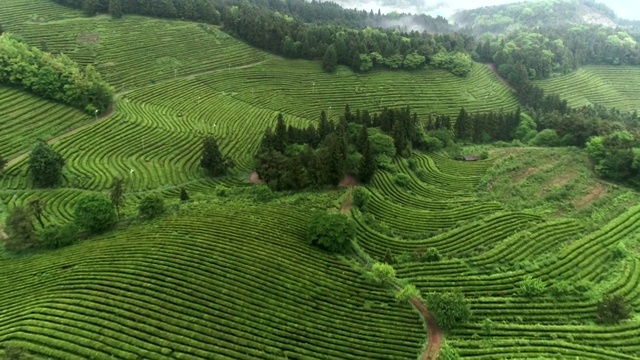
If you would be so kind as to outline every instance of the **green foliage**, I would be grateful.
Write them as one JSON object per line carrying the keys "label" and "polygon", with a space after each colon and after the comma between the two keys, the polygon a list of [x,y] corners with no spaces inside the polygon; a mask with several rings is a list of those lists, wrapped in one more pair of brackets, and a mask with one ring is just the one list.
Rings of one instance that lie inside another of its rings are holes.
{"label": "green foliage", "polygon": [[40,233],[40,242],[43,247],[50,249],[58,249],[75,243],[79,237],[79,229],[75,223],[71,222],[63,225],[51,225],[43,229]]}
{"label": "green foliage", "polygon": [[394,175],[393,179],[395,183],[399,186],[404,188],[408,187],[411,182],[411,177],[408,175],[404,173],[399,173],[395,175]]}
{"label": "green foliage", "polygon": [[416,285],[408,284],[396,291],[395,296],[396,302],[400,303],[409,301],[412,298],[420,298],[420,294],[419,290],[414,286]]}
{"label": "green foliage", "polygon": [[353,205],[355,206],[362,211],[366,211],[367,207],[368,202],[369,203],[371,196],[369,192],[363,187],[357,187],[353,192]]}
{"label": "green foliage", "polygon": [[548,289],[549,294],[558,299],[561,299],[570,296],[576,296],[581,293],[569,282],[564,280],[560,280],[558,281],[554,281],[552,285]]}
{"label": "green foliage", "polygon": [[431,65],[437,68],[441,68],[449,71],[455,75],[464,77],[468,75],[471,71],[473,63],[469,55],[465,53],[459,52],[451,54],[444,52],[440,52],[431,57]]}
{"label": "green foliage", "polygon": [[367,274],[370,281],[376,284],[387,284],[391,282],[395,279],[396,273],[394,268],[390,264],[376,262],[372,265],[371,270]]}
{"label": "green foliage", "polygon": [[417,54],[416,52],[412,52],[414,53],[407,54],[403,62],[403,67],[407,69],[418,69],[422,68],[425,63],[425,56]]}
{"label": "green foliage", "polygon": [[596,318],[598,322],[606,324],[613,324],[618,323],[622,320],[630,318],[632,310],[631,308],[622,295],[617,294],[612,296],[610,295],[605,296],[598,304],[597,309]]}
{"label": "green foliage", "polygon": [[376,158],[380,155],[385,155],[391,158],[395,157],[396,151],[394,140],[392,137],[381,132],[374,132],[368,136],[371,144],[371,149],[373,153]]}
{"label": "green foliage", "polygon": [[0,174],[3,171],[6,166],[7,162],[1,155],[0,157]]}
{"label": "green foliage", "polygon": [[355,224],[348,217],[338,214],[324,212],[320,212],[313,216],[309,222],[307,232],[307,239],[310,244],[323,248],[331,253],[344,254],[352,250],[352,243],[355,239],[356,231]]}
{"label": "green foliage", "polygon": [[164,214],[166,210],[165,208],[164,199],[160,194],[153,193],[145,196],[140,202],[138,208],[139,216],[140,216],[146,219],[153,219]]}
{"label": "green foliage", "polygon": [[553,147],[560,146],[561,142],[555,130],[551,129],[545,129],[540,132],[532,139],[529,142],[530,145],[534,146]]}
{"label": "green foliage", "polygon": [[89,65],[83,70],[74,62],[65,55],[53,55],[42,51],[34,47],[30,47],[9,34],[0,35],[0,51],[3,55],[0,59],[0,83],[20,87],[45,98],[64,103],[82,109],[93,108],[102,113],[111,105],[114,91],[100,76],[93,66]]}
{"label": "green foliage", "polygon": [[23,348],[18,346],[6,345],[4,351],[3,355],[2,360],[30,360],[34,359],[33,355],[29,352]]}
{"label": "green foliage", "polygon": [[189,196],[187,190],[185,188],[181,187],[180,190],[180,200],[184,202],[189,200]]}
{"label": "green foliage", "polygon": [[323,67],[325,71],[329,72],[333,72],[336,70],[337,64],[337,55],[335,46],[332,44],[327,47],[323,59]]}
{"label": "green foliage", "polygon": [[460,356],[458,352],[451,346],[445,341],[443,341],[437,360],[456,360],[460,359]]}
{"label": "green foliage", "polygon": [[83,196],[76,204],[74,214],[74,220],[77,225],[82,228],[93,234],[98,234],[113,229],[117,222],[117,215],[109,199],[103,196],[95,194]]}
{"label": "green foliage", "polygon": [[445,331],[449,331],[453,329],[457,326],[462,325],[468,322],[471,316],[471,312],[467,302],[463,294],[459,292],[448,292],[440,293],[430,292],[425,299],[428,308],[435,316],[439,326]]}
{"label": "green foliage", "polygon": [[229,158],[225,158],[220,151],[215,137],[211,136],[207,136],[203,141],[203,143],[200,166],[205,169],[210,176],[215,177],[226,175],[229,168],[233,167],[234,165],[233,161]]}
{"label": "green foliage", "polygon": [[485,318],[483,321],[482,326],[482,330],[484,335],[489,336],[492,334],[494,328],[494,324],[492,320],[489,318]]}
{"label": "green foliage", "polygon": [[42,228],[46,227],[45,226],[42,219],[42,215],[44,211],[44,207],[45,205],[43,201],[39,197],[35,197],[30,199],[28,205],[33,215],[39,223],[41,227]]}
{"label": "green foliage", "polygon": [[433,247],[429,247],[425,253],[422,257],[423,260],[429,262],[437,262],[441,261],[442,257],[442,256],[437,249]]}
{"label": "green foliage", "polygon": [[540,279],[534,278],[530,275],[526,275],[523,280],[519,284],[519,293],[522,295],[530,298],[540,296],[544,294],[546,290],[546,284]]}
{"label": "green foliage", "polygon": [[45,142],[39,142],[31,153],[29,159],[29,171],[34,183],[38,187],[53,187],[59,184],[62,178],[62,169],[65,163],[65,162],[61,155],[54,150]]}
{"label": "green foliage", "polygon": [[119,177],[114,179],[110,195],[111,201],[112,206],[115,208],[118,218],[120,218],[120,209],[124,202],[124,179]]}
{"label": "green foliage", "polygon": [[16,206],[10,213],[6,220],[6,232],[8,237],[4,243],[5,249],[13,252],[20,251],[36,247],[37,245],[37,235],[33,226],[30,212],[25,208],[21,206]]}

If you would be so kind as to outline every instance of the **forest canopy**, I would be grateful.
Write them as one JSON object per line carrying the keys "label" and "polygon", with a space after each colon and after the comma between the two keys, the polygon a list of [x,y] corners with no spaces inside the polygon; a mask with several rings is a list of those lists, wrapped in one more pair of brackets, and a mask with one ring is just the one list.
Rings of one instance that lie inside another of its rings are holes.
{"label": "forest canopy", "polygon": [[103,112],[110,106],[113,98],[113,89],[103,80],[92,65],[88,65],[84,70],[80,66],[64,54],[54,55],[29,46],[10,34],[5,33],[0,36],[0,83],[18,87],[48,99],[64,103],[84,110],[92,114],[96,111]]}

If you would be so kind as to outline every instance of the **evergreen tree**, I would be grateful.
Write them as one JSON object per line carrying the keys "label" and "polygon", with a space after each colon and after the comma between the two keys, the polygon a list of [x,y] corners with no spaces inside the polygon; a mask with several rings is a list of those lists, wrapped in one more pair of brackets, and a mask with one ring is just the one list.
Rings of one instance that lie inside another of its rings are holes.
{"label": "evergreen tree", "polygon": [[358,134],[356,141],[356,148],[359,153],[364,154],[365,148],[366,145],[369,140],[368,135],[368,131],[366,127],[362,126]]}
{"label": "evergreen tree", "polygon": [[320,120],[318,128],[319,142],[323,141],[326,137],[328,135],[332,132],[333,132],[333,127],[332,129],[331,123],[327,118],[327,114],[323,109],[320,114]]}
{"label": "evergreen tree", "polygon": [[287,127],[284,121],[282,113],[278,113],[277,122],[275,130],[274,144],[273,149],[280,152],[284,152],[287,146],[289,141],[287,131]]}
{"label": "evergreen tree", "polygon": [[113,17],[111,18],[117,19],[121,18],[123,16],[122,1],[123,0],[109,0],[108,12]]}
{"label": "evergreen tree", "polygon": [[110,197],[111,197],[111,203],[115,210],[118,218],[120,218],[120,213],[119,211],[124,201],[124,180],[119,177],[114,180],[112,186]]}
{"label": "evergreen tree", "polygon": [[29,167],[30,173],[35,185],[38,187],[52,187],[60,183],[62,176],[62,169],[64,165],[64,160],[60,154],[56,152],[45,142],[39,142],[31,153],[29,160]]}
{"label": "evergreen tree", "polygon": [[320,158],[320,168],[326,183],[335,186],[337,186],[344,177],[345,169],[345,155],[343,152],[343,142],[341,138],[335,134],[330,134],[325,140],[324,148],[322,150]]}
{"label": "evergreen tree", "polygon": [[371,144],[368,138],[367,138],[364,146],[363,155],[359,171],[359,176],[360,180],[364,183],[368,183],[373,177],[377,169],[377,164],[373,152],[371,148]]}
{"label": "evergreen tree", "polygon": [[208,136],[203,141],[202,157],[201,158],[200,166],[206,170],[210,176],[214,177],[226,175],[229,168],[233,166],[232,160],[228,158],[224,158],[218,147],[216,139],[212,136]]}
{"label": "evergreen tree", "polygon": [[466,140],[470,140],[473,136],[474,131],[473,130],[473,124],[471,119],[469,115],[463,107],[461,107],[460,111],[456,119],[455,128],[455,134],[457,139],[462,141]]}
{"label": "evergreen tree", "polygon": [[333,72],[336,70],[337,64],[337,55],[336,50],[334,45],[332,43],[327,49],[324,55],[323,60],[323,67],[325,71],[329,72]]}
{"label": "evergreen tree", "polygon": [[400,121],[396,121],[393,125],[391,134],[393,138],[397,153],[401,155],[407,146],[407,140],[406,135],[404,129]]}

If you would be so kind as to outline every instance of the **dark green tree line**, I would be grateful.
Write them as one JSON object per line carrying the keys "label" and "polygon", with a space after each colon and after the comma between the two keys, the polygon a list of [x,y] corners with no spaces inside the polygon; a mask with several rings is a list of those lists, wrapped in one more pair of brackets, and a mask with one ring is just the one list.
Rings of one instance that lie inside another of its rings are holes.
{"label": "dark green tree line", "polygon": [[9,34],[0,35],[0,83],[19,87],[45,98],[71,105],[94,115],[95,110],[102,113],[111,105],[113,98],[113,90],[100,76],[93,66],[89,65],[83,69],[76,63],[63,54],[53,55],[27,45]]}

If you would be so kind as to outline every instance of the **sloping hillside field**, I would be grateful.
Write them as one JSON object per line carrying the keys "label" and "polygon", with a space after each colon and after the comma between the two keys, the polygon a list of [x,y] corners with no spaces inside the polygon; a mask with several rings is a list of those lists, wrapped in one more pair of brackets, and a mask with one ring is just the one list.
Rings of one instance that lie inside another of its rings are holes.
{"label": "sloping hillside field", "polygon": [[586,66],[570,74],[537,82],[546,92],[557,93],[564,99],[568,100],[568,104],[575,107],[592,104],[599,104],[608,108],[613,107],[625,111],[631,111],[640,110],[640,89],[635,85],[640,77],[640,68],[629,66]]}
{"label": "sloping hillside field", "polygon": [[[0,176],[0,220],[18,205],[28,205],[35,196],[43,202],[43,226],[70,224],[79,199],[88,194],[108,195],[117,177],[125,178],[123,216],[117,230],[60,249],[17,255],[0,252],[0,355],[8,357],[10,348],[20,347],[39,359],[159,359],[384,360],[428,359],[428,333],[421,315],[406,301],[396,301],[391,286],[374,285],[361,270],[368,260],[392,264],[399,282],[415,285],[425,299],[433,292],[457,291],[465,296],[472,313],[469,321],[444,334],[443,350],[455,350],[463,359],[640,359],[640,320],[637,315],[612,326],[596,322],[598,305],[605,295],[618,295],[638,313],[640,304],[640,200],[637,191],[595,179],[584,152],[579,149],[488,147],[488,159],[471,162],[452,161],[448,155],[416,152],[409,158],[391,158],[368,184],[295,193],[277,193],[248,181],[255,168],[254,156],[266,129],[274,126],[279,112],[287,124],[302,128],[317,124],[322,110],[337,121],[347,102],[353,111],[410,106],[422,120],[431,114],[456,115],[462,105],[470,113],[516,109],[516,97],[483,65],[475,63],[467,79],[439,70],[353,72],[341,66],[334,75],[323,72],[319,62],[285,59],[259,51],[208,25],[131,16],[115,21],[104,15],[89,18],[46,0],[1,0],[0,25],[32,45],[64,53],[83,65],[93,64],[117,91],[113,112],[94,117],[11,88],[0,87],[0,156],[10,161]],[[626,68],[589,67],[574,74],[540,83],[577,105],[596,102],[634,110],[636,90],[617,85],[637,72]],[[308,222],[317,211],[342,212],[354,220],[359,255],[333,256],[307,243]],[[35,189],[29,174],[28,153],[38,138],[48,141],[65,159],[62,183],[54,189]],[[211,178],[199,167],[204,136],[215,135],[221,152],[237,164],[226,177]],[[148,194],[160,194],[166,202],[167,214],[151,221],[138,216],[138,200]],[[190,198],[179,202],[183,190]],[[366,199],[357,204],[354,194]]]}

